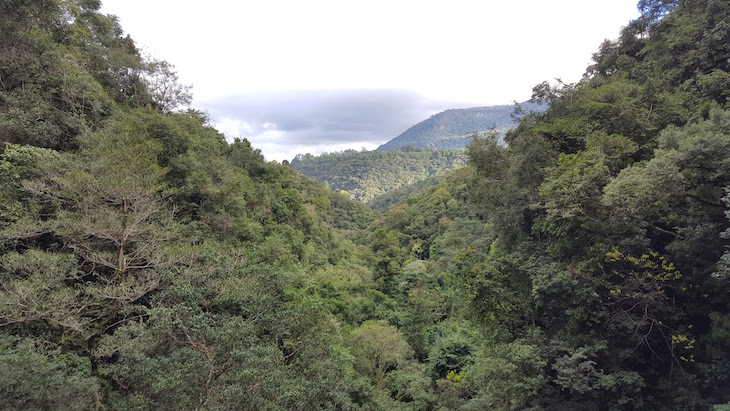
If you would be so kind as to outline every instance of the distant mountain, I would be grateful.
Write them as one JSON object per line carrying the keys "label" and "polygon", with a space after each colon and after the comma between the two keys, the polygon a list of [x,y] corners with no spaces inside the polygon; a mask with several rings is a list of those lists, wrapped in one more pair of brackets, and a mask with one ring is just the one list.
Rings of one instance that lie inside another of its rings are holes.
{"label": "distant mountain", "polygon": [[[407,148],[399,151],[363,151],[349,150],[339,153],[325,153],[316,157],[310,154],[298,155],[291,162],[292,168],[314,179],[327,184],[334,191],[346,190],[354,199],[367,203],[386,193],[432,178],[445,175],[466,164],[466,157],[463,150],[443,150],[437,151]],[[383,208],[391,203],[393,199],[383,199],[379,202]]]}
{"label": "distant mountain", "polygon": [[[437,114],[411,127],[403,133],[377,148],[381,151],[396,150],[409,146],[434,150],[439,149],[454,149],[463,148],[471,141],[468,134],[494,129],[499,132],[503,133],[514,126],[515,122],[511,115],[514,111],[515,105],[501,105],[495,106],[469,108],[463,109],[450,109]],[[525,102],[519,104],[524,110],[543,111],[544,107],[533,103]]]}

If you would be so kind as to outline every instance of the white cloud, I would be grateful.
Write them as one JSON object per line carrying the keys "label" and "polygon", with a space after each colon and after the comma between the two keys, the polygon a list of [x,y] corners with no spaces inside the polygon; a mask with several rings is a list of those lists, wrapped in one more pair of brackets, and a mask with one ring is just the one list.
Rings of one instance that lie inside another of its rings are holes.
{"label": "white cloud", "polygon": [[250,124],[244,121],[238,119],[227,117],[223,117],[216,120],[216,128],[230,139],[240,137],[251,135],[254,131]]}
{"label": "white cloud", "polygon": [[[167,0],[104,0],[103,11],[119,15],[123,28],[152,54],[176,65],[182,82],[194,85],[196,108],[209,109],[225,97],[315,90],[394,89],[412,92],[431,100],[468,102],[472,105],[504,104],[529,98],[532,86],[544,80],[558,78],[572,83],[580,78],[602,40],[617,37],[621,26],[637,15],[636,0],[552,0],[495,1],[491,0],[379,0],[357,1],[325,0],[276,0],[235,2],[219,0],[198,3]],[[214,118],[223,128],[232,119]],[[240,122],[252,124],[248,118],[236,117]]]}

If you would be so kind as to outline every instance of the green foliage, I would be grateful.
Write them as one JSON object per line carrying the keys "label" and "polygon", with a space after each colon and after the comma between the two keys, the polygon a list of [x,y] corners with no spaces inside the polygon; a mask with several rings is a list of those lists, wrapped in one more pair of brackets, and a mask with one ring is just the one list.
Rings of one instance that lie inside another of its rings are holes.
{"label": "green foliage", "polygon": [[425,150],[403,151],[368,151],[361,152],[350,150],[340,153],[326,153],[316,157],[309,155],[299,155],[291,162],[291,166],[296,170],[323,183],[328,183],[330,188],[335,191],[344,190],[357,200],[366,203],[373,201],[380,195],[415,184],[444,175],[464,165],[465,159],[462,150],[429,151]]}
{"label": "green foliage", "polygon": [[[721,0],[640,1],[641,18],[628,24],[617,40],[602,43],[585,78],[577,84],[543,83],[535,87],[535,100],[552,104],[546,112],[521,113],[520,124],[502,140],[494,133],[477,134],[466,151],[470,165],[452,172],[463,160],[461,152],[404,151],[301,156],[291,166],[333,170],[361,188],[338,187],[338,178],[325,177],[339,193],[305,177],[291,167],[268,162],[245,139],[227,142],[200,111],[174,111],[189,101],[188,89],[178,84],[170,64],[142,57],[113,17],[100,15],[98,1],[1,2],[0,140],[6,143],[0,156],[0,367],[0,409],[131,409],[538,410],[726,409],[730,390],[730,256],[730,113],[727,109],[729,5]],[[376,213],[349,197],[374,199],[372,185],[396,182],[412,186],[372,202],[386,209]],[[416,180],[449,172],[425,183]]]}
{"label": "green foliage", "polygon": [[413,353],[401,334],[396,328],[381,322],[367,321],[358,328],[352,331],[349,337],[355,357],[355,369],[363,375],[369,377],[377,388],[383,388],[386,381],[386,374],[390,371],[405,363],[411,358]]}
{"label": "green foliage", "polygon": [[0,207],[0,228],[2,235],[2,247],[8,246],[25,238],[35,236],[44,231],[46,224],[39,218],[38,214],[43,208],[41,202],[23,189],[22,180],[38,177],[37,165],[47,161],[54,161],[58,155],[55,151],[31,146],[21,146],[8,144],[0,158],[0,184],[0,195],[2,200]]}
{"label": "green foliage", "polygon": [[517,341],[513,343],[498,346],[481,354],[472,366],[467,371],[468,380],[477,393],[474,398],[464,409],[483,409],[506,410],[537,409],[534,405],[538,398],[538,394],[545,381],[543,368],[547,365],[546,359],[541,358],[540,351],[535,345],[524,342]]}
{"label": "green foliage", "polygon": [[[595,360],[607,348],[603,342],[598,342],[590,346],[582,346],[574,349],[557,359],[552,367],[556,374],[555,383],[563,390],[568,392],[576,398],[586,397],[585,402],[591,402],[592,398],[598,398],[604,403],[611,403],[614,408],[640,407],[641,401],[639,394],[644,385],[642,378],[635,371],[620,371],[608,374],[600,368]],[[600,404],[596,400],[596,405]]]}
{"label": "green foliage", "polygon": [[479,338],[466,322],[448,320],[439,323],[432,332],[431,337],[430,351],[428,357],[428,365],[430,369],[432,378],[437,382],[441,379],[446,379],[458,385],[462,384],[453,378],[473,363],[473,359],[479,346]]}
{"label": "green foliage", "polygon": [[63,150],[76,149],[78,137],[101,129],[117,108],[113,102],[126,106],[141,107],[149,105],[165,113],[191,102],[189,87],[179,85],[173,66],[163,61],[147,61],[141,56],[132,39],[124,35],[115,17],[99,13],[100,2],[75,0],[71,1],[48,0],[35,2],[5,1],[0,7],[0,13],[4,17],[0,25],[4,40],[0,48],[0,135],[0,142],[27,144]]}
{"label": "green foliage", "polygon": [[228,144],[222,135],[208,126],[206,116],[194,111],[171,113],[162,107],[128,108],[121,100],[99,129],[73,135],[76,152],[59,152],[31,146],[5,145],[1,160],[0,257],[0,330],[2,363],[17,370],[2,381],[4,409],[86,409],[102,407],[117,409],[239,408],[242,403],[257,409],[351,409],[357,378],[336,322],[324,299],[312,291],[309,274],[330,268],[339,273],[349,267],[362,275],[360,285],[336,284],[356,290],[354,321],[393,316],[391,308],[378,315],[388,297],[374,294],[369,271],[361,265],[359,248],[343,237],[370,224],[371,212],[343,195],[335,194],[286,167],[268,162],[244,140]]}
{"label": "green foliage", "polygon": [[69,287],[65,284],[78,280],[81,274],[75,257],[69,254],[49,253],[37,250],[31,250],[22,254],[16,253],[7,253],[0,260],[3,273],[2,277],[4,285],[0,298],[2,305],[0,312],[0,320],[2,325],[24,324],[35,325],[40,322],[56,332],[66,334],[83,334],[89,325],[91,319],[83,315],[87,298],[82,294],[81,290]]}
{"label": "green foliage", "polygon": [[437,185],[445,176],[439,176],[415,182],[402,187],[393,189],[377,196],[368,203],[369,208],[376,210],[384,211],[390,207],[406,200],[410,197],[422,194],[435,185]]}
{"label": "green foliage", "polygon": [[[207,273],[187,272],[177,278],[168,295],[160,297],[160,302],[148,312],[145,321],[130,321],[101,342],[97,355],[117,359],[105,366],[102,373],[123,388],[116,395],[122,409],[141,407],[145,409],[184,407],[229,408],[234,404],[247,404],[256,409],[277,409],[297,407],[334,409],[336,404],[346,404],[347,359],[342,353],[336,327],[314,301],[287,292],[292,276],[279,273],[273,267],[259,266],[255,268],[216,269]],[[194,290],[197,298],[187,293]]]}
{"label": "green foliage", "polygon": [[56,410],[60,409],[71,410],[91,410],[97,406],[99,400],[95,396],[101,382],[91,375],[91,364],[88,359],[72,353],[63,353],[62,349],[40,339],[20,338],[3,335],[0,339],[0,364],[3,368],[3,372],[0,376],[0,407],[6,410]]}
{"label": "green foliage", "polygon": [[[530,371],[509,380],[538,375],[543,378],[514,390],[488,379],[473,383],[474,396],[467,406],[502,409],[708,409],[711,404],[726,404],[726,383],[722,376],[728,364],[721,338],[728,306],[721,295],[727,292],[727,226],[725,199],[730,171],[726,165],[730,140],[723,88],[729,50],[713,41],[724,36],[728,13],[727,5],[712,1],[672,2],[649,1],[639,3],[644,16],[625,27],[618,41],[603,43],[584,79],[577,84],[543,83],[535,88],[534,100],[552,104],[544,114],[529,114],[506,137],[507,147],[501,147],[493,136],[476,140],[466,151],[476,172],[473,194],[485,215],[492,247],[470,241],[469,230],[461,230],[463,248],[453,260],[457,274],[453,294],[462,298],[469,318],[482,326],[496,348],[528,342],[534,362],[550,368]],[[507,361],[482,364],[485,373],[509,369]],[[464,382],[477,377],[467,369]]]}

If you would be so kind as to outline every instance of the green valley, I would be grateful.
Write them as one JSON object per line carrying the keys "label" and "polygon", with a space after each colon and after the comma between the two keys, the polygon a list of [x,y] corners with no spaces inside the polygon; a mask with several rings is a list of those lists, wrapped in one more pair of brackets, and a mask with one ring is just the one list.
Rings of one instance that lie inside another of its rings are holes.
{"label": "green valley", "polygon": [[299,156],[289,165],[269,161],[245,138],[226,140],[204,112],[186,108],[192,97],[169,63],[144,56],[115,17],[103,14],[97,0],[0,0],[0,410],[350,410],[354,411],[671,410],[730,410],[730,37],[730,4],[725,0],[639,0],[640,16],[599,47],[583,79],[575,84],[545,82],[535,86],[532,100],[549,108],[525,113],[506,134],[477,133],[463,150],[430,151],[415,148]]}
{"label": "green valley", "polygon": [[351,150],[339,153],[326,153],[318,156],[306,155],[298,155],[291,163],[292,168],[328,186],[333,190],[338,192],[344,190],[356,200],[368,203],[380,196],[397,189],[402,189],[425,180],[445,175],[467,164],[463,150],[448,150],[436,151],[409,149],[396,151],[359,151]]}

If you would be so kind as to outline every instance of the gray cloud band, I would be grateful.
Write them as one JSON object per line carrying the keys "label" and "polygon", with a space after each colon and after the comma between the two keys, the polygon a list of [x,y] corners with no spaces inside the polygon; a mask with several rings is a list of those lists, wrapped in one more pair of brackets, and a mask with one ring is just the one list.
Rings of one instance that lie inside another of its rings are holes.
{"label": "gray cloud band", "polygon": [[255,137],[271,130],[279,131],[266,136],[267,141],[298,146],[317,144],[367,142],[378,143],[393,138],[414,124],[444,109],[469,105],[432,100],[411,92],[395,90],[337,90],[333,91],[301,91],[238,96],[220,99],[205,105],[214,121],[227,119],[246,123],[250,136],[244,135],[239,137]]}

